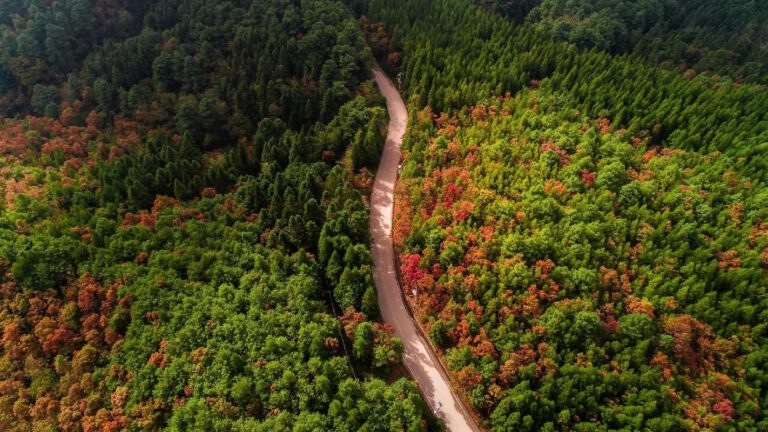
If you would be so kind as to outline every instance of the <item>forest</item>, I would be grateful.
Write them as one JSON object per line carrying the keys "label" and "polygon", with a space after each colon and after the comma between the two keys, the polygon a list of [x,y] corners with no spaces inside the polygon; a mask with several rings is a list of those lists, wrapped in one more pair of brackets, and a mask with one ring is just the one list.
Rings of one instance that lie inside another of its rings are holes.
{"label": "forest", "polygon": [[669,0],[630,1],[623,0],[577,1],[552,0],[486,0],[477,3],[496,11],[520,23],[526,23],[553,38],[572,43],[582,48],[594,48],[615,53],[633,53],[639,58],[669,67],[687,70],[714,72],[741,80],[766,84],[768,56],[766,27],[768,23],[768,4],[757,1]]}
{"label": "forest", "polygon": [[[768,348],[766,344],[768,247],[765,180],[766,120],[765,61],[747,30],[728,21],[756,29],[765,23],[764,6],[750,1],[732,9],[715,2],[528,2],[404,1],[355,0],[349,3],[388,37],[378,46],[390,61],[391,74],[400,73],[412,116],[403,146],[402,171],[396,190],[394,234],[404,293],[450,372],[454,384],[492,431],[598,430],[764,430],[766,426]],[[654,43],[673,48],[672,40],[686,40],[685,53],[717,51],[723,46],[748,48],[725,67],[655,49]],[[621,43],[581,39],[586,28],[595,35],[625,34]],[[702,23],[705,11],[724,9],[725,21]],[[705,37],[707,25],[724,28],[721,41]],[[620,31],[595,24],[600,21],[624,28]],[[736,44],[729,37],[749,39],[749,45]]]}
{"label": "forest", "polygon": [[368,203],[390,118],[369,70],[377,63],[399,84],[410,113],[395,193],[393,240],[403,294],[447,371],[455,391],[468,402],[485,431],[768,431],[768,187],[768,6],[757,0],[647,0],[0,0],[0,429],[11,431],[440,431],[443,424],[401,362],[406,345],[381,318],[373,274]]}
{"label": "forest", "polygon": [[413,307],[425,321],[432,341],[443,350],[457,385],[496,430],[672,430],[734,428],[738,430],[758,430],[766,388],[766,301],[763,288],[768,255],[765,187],[735,173],[732,158],[651,146],[647,137],[635,136],[603,119],[590,119],[557,110],[556,98],[536,90],[463,110],[451,117],[423,110],[411,133],[397,197],[396,245],[401,249],[401,270],[405,291],[418,290]]}
{"label": "forest", "polygon": [[738,83],[731,77],[702,72],[683,73],[650,65],[633,57],[616,57],[605,51],[579,49],[572,44],[553,39],[527,26],[518,26],[502,17],[478,8],[467,7],[463,0],[443,0],[430,7],[420,1],[384,2],[372,0],[368,3],[354,4],[359,13],[368,15],[372,22],[392,23],[390,48],[399,54],[405,89],[419,107],[430,106],[436,113],[447,112],[533,86],[555,93],[563,108],[575,109],[592,118],[606,117],[635,133],[648,131],[656,144],[705,152],[718,151],[746,160],[746,173],[757,178],[765,178],[768,120],[768,103],[763,86]]}
{"label": "forest", "polygon": [[7,0],[0,1],[0,172],[3,198],[0,207],[0,329],[0,429],[10,431],[50,430],[73,431],[325,431],[419,431],[437,427],[414,382],[404,379],[399,362],[403,347],[388,324],[381,323],[370,268],[367,199],[387,117],[368,70],[373,58],[350,8],[336,1],[111,1],[67,0],[54,2]]}

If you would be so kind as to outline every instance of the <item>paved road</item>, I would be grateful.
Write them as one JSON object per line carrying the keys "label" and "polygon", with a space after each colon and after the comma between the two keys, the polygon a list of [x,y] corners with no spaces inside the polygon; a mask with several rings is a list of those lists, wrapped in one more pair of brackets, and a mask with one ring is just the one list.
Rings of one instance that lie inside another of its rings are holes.
{"label": "paved road", "polygon": [[434,412],[445,421],[447,430],[454,432],[467,432],[480,430],[459,400],[453,393],[448,377],[428,344],[417,330],[401,294],[401,289],[396,276],[391,232],[393,209],[394,189],[400,157],[400,146],[407,122],[407,110],[398,91],[386,75],[379,70],[374,70],[373,74],[381,92],[386,98],[390,119],[388,127],[388,134],[374,184],[371,200],[371,209],[369,225],[372,238],[372,251],[374,262],[374,278],[378,293],[378,301],[384,320],[394,326],[396,336],[402,339],[405,346],[403,360],[405,365],[419,385],[428,403]]}

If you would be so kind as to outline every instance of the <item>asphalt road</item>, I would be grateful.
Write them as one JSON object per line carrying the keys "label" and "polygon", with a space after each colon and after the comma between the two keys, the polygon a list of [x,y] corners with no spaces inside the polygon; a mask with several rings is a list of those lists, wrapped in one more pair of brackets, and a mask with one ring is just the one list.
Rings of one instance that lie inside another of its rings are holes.
{"label": "asphalt road", "polygon": [[428,344],[417,329],[415,324],[401,295],[401,288],[396,274],[391,233],[394,202],[394,190],[400,158],[400,145],[407,126],[407,110],[399,93],[388,77],[378,69],[372,72],[382,94],[386,97],[389,116],[388,134],[378,169],[371,198],[371,210],[369,224],[372,240],[372,251],[374,263],[374,278],[378,293],[378,301],[384,320],[394,326],[396,335],[404,342],[403,362],[413,378],[418,383],[427,402],[436,414],[445,421],[447,430],[454,432],[481,431],[453,391],[446,373]]}

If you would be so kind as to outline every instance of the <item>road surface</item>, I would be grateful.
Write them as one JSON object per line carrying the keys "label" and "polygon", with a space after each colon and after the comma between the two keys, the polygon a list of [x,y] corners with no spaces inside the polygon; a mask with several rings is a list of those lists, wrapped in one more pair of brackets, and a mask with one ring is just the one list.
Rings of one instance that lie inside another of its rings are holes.
{"label": "road surface", "polygon": [[417,329],[404,301],[395,270],[393,247],[391,233],[394,202],[394,189],[400,158],[400,146],[407,124],[407,110],[398,91],[386,75],[377,69],[372,72],[382,94],[386,97],[389,120],[388,133],[373,188],[369,225],[372,238],[372,252],[374,263],[374,278],[378,293],[378,301],[384,320],[394,326],[396,336],[402,340],[404,345],[403,363],[417,382],[427,402],[435,413],[444,420],[448,431],[457,432],[480,431],[479,427],[453,392],[447,375],[428,344]]}

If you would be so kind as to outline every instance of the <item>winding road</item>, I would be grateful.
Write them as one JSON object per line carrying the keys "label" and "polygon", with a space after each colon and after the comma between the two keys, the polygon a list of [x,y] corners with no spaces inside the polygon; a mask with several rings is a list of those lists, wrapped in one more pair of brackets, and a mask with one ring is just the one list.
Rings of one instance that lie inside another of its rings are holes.
{"label": "winding road", "polygon": [[374,278],[378,293],[378,301],[384,320],[394,326],[396,336],[402,340],[404,345],[403,363],[417,382],[427,402],[438,417],[444,420],[447,430],[452,432],[481,431],[458,397],[454,394],[447,374],[428,343],[417,329],[403,297],[395,269],[395,261],[391,233],[394,204],[394,190],[400,159],[400,145],[407,126],[407,110],[399,93],[389,78],[380,69],[374,69],[373,74],[382,95],[386,98],[389,117],[388,132],[372,192],[369,226],[372,238],[372,252],[374,263]]}

